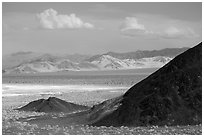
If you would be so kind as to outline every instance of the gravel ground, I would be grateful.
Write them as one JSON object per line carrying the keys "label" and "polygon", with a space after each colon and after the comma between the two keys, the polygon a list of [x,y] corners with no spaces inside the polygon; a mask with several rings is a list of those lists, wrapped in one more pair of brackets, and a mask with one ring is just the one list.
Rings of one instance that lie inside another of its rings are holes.
{"label": "gravel ground", "polygon": [[[160,127],[156,126],[142,127],[127,127],[123,126],[119,127],[107,127],[103,126],[99,127],[95,127],[86,125],[67,125],[66,127],[58,125],[52,125],[40,126],[35,124],[31,124],[26,122],[20,122],[16,120],[19,118],[25,118],[29,116],[34,116],[45,115],[45,113],[29,112],[20,112],[16,110],[13,110],[13,109],[26,104],[27,102],[40,98],[40,96],[30,96],[22,97],[24,96],[20,96],[18,97],[5,97],[1,100],[3,101],[2,108],[3,106],[2,115],[2,134],[5,135],[19,135],[17,134],[26,135],[62,135],[66,134],[75,135],[201,135],[202,133],[202,125],[176,126],[166,126]],[[93,92],[88,94],[86,93],[75,93],[77,94],[71,93],[74,95],[64,95],[63,98],[67,98],[67,101],[75,96],[76,97],[85,97],[80,99],[83,100],[81,101],[86,100],[86,95],[88,99],[88,97],[91,93],[93,95],[91,99],[89,97],[89,103],[88,101],[84,104],[90,105],[90,106],[94,104],[103,100],[105,99],[103,98],[99,99],[99,96],[103,97],[102,96],[106,93],[102,93]],[[112,95],[114,93],[109,93],[109,94],[113,96],[117,96],[116,94]]]}
{"label": "gravel ground", "polygon": [[[176,126],[166,126],[160,127],[156,126],[142,127],[106,127],[102,126],[100,127],[96,127],[85,125],[69,125],[65,126],[59,125],[50,125],[42,126],[25,122],[16,121],[20,118],[25,118],[31,116],[36,116],[45,115],[45,113],[29,112],[22,112],[12,109],[20,107],[34,100],[44,98],[48,98],[50,95],[30,95],[25,96],[18,96],[2,97],[2,135],[17,135],[19,134],[24,135],[28,134],[29,135],[50,135],[48,134],[55,135],[67,134],[74,135],[136,135],[202,135],[202,125]],[[134,75],[135,71],[127,75],[125,71],[125,75],[111,75],[105,76],[101,75],[96,77],[95,74],[93,76],[89,76],[85,75],[82,79],[81,73],[80,76],[72,76],[72,74],[63,76],[65,74],[59,75],[57,72],[56,76],[49,76],[49,74],[44,76],[3,76],[3,83],[18,84],[75,84],[86,85],[93,84],[111,86],[127,86],[131,87],[133,85],[146,77],[148,75]],[[70,92],[63,94],[54,94],[50,96],[53,96],[74,103],[83,105],[92,106],[103,101],[123,94],[127,90],[123,90],[119,92],[100,91],[84,92]],[[121,72],[118,73],[121,74]]]}

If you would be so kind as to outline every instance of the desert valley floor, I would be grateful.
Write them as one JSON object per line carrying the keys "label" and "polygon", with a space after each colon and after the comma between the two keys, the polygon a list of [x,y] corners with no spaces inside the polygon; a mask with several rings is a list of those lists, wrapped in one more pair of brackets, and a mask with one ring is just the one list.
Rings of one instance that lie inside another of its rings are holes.
{"label": "desert valley floor", "polygon": [[3,75],[2,80],[3,81],[2,88],[2,130],[3,134],[9,135],[18,134],[50,134],[146,134],[144,135],[153,134],[202,134],[202,125],[186,126],[164,126],[160,127],[156,126],[138,127],[127,127],[123,126],[119,127],[108,127],[102,126],[100,127],[84,125],[85,124],[51,124],[47,123],[42,125],[40,121],[32,123],[17,120],[34,116],[42,116],[46,115],[45,113],[35,112],[27,112],[15,110],[14,109],[21,107],[32,101],[43,98],[46,99],[50,97],[56,97],[66,101],[74,103],[91,107],[96,104],[100,103],[108,99],[119,96],[123,94],[133,85],[143,79],[156,70],[157,69],[136,69],[138,70],[119,71],[87,72],[67,72],[53,73],[31,74],[21,74]]}

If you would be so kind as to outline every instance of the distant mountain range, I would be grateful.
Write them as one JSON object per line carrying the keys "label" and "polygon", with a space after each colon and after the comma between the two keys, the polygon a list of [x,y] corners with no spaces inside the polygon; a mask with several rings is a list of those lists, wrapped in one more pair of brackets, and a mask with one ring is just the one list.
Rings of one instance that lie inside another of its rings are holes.
{"label": "distant mountain range", "polygon": [[45,54],[30,52],[20,52],[14,53],[10,55],[3,56],[3,73],[30,73],[49,72],[72,71],[79,71],[102,70],[112,70],[125,69],[148,68],[160,68],[171,60],[176,56],[181,53],[185,51],[190,48],[183,47],[185,48],[168,48],[160,50],[155,50],[149,51],[145,50],[143,51],[139,50],[139,51],[123,53],[109,52],[104,54],[91,56],[89,55],[82,55],[78,54],[70,55],[59,55]]}

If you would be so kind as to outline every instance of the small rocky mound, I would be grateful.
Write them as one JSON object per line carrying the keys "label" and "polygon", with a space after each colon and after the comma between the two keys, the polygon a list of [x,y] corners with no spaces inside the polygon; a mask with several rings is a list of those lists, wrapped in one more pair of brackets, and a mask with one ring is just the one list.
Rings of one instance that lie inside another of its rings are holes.
{"label": "small rocky mound", "polygon": [[68,102],[65,101],[57,98],[55,97],[50,97],[47,99],[41,99],[33,101],[26,105],[20,108],[19,108],[15,110],[26,111],[33,111],[37,112],[54,113],[59,113],[61,112],[68,113],[76,111],[87,110],[89,107]]}
{"label": "small rocky mound", "polygon": [[[129,89],[123,96],[120,101],[116,102],[112,101],[113,103],[106,105],[100,106],[96,113],[93,113],[90,117],[93,122],[92,125],[101,126],[119,126],[123,125],[128,126],[135,126],[158,125],[179,125],[198,124],[202,123],[202,42],[196,46],[190,49],[179,55],[163,67],[145,79],[141,81]],[[91,116],[95,116],[95,120],[92,119]]]}

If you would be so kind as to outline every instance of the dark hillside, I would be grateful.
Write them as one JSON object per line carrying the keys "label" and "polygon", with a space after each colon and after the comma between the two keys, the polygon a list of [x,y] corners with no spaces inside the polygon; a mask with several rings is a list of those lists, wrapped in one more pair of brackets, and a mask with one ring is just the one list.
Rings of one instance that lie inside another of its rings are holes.
{"label": "dark hillside", "polygon": [[63,112],[68,113],[80,110],[85,110],[89,108],[89,107],[84,106],[75,104],[73,103],[67,102],[63,100],[59,99],[55,97],[50,97],[47,99],[41,99],[33,101],[26,105],[22,107],[17,109],[17,110],[24,111],[35,111],[35,112],[56,113]]}
{"label": "dark hillside", "polygon": [[125,93],[120,102],[119,102],[114,106],[118,106],[112,112],[107,114],[108,115],[103,115],[106,110],[103,107],[103,113],[97,115],[100,119],[93,123],[93,125],[102,126],[100,125],[111,126],[119,126],[124,125],[128,126],[149,125],[178,125],[197,124],[202,122],[202,42],[196,46],[190,49],[179,55],[163,67],[148,77],[132,87]]}

